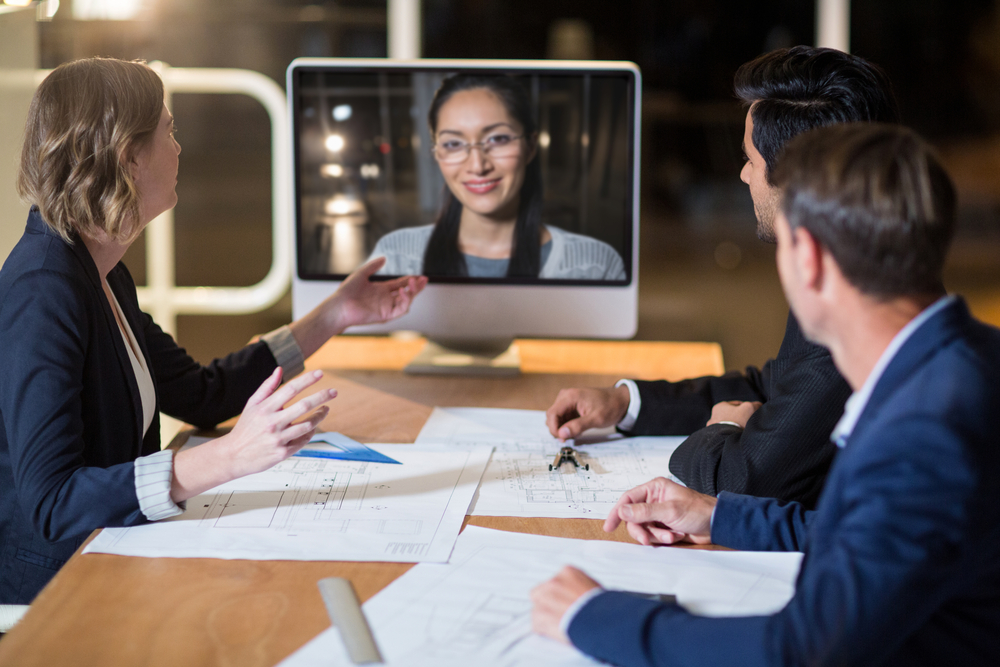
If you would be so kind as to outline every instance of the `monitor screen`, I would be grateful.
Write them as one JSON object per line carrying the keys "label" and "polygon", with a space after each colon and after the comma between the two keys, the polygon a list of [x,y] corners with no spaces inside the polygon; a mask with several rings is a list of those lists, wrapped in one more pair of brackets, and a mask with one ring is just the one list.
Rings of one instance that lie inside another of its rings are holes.
{"label": "monitor screen", "polygon": [[[348,59],[298,59],[288,69],[294,172],[296,316],[299,308],[296,292],[315,294],[321,286],[336,283],[374,256],[387,257],[382,276],[424,274],[435,285],[466,288],[460,293],[485,295],[487,286],[526,288],[510,298],[516,301],[544,295],[530,287],[561,288],[569,300],[576,287],[608,291],[604,297],[620,299],[624,288],[635,301],[639,73],[631,63],[488,61],[360,61]],[[521,326],[515,333],[529,335],[548,327]]]}

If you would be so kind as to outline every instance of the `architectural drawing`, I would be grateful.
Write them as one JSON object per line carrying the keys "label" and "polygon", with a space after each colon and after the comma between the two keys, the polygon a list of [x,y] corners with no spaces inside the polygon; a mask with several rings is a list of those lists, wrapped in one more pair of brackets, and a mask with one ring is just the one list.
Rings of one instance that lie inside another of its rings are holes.
{"label": "architectural drawing", "polygon": [[559,517],[604,518],[624,492],[655,477],[662,476],[680,482],[669,473],[669,458],[684,437],[648,437],[626,438],[607,432],[574,443],[582,463],[589,464],[590,470],[564,463],[559,469],[550,471],[549,466],[564,443],[550,436],[544,424],[544,414],[540,411],[436,408],[418,438],[417,443],[446,443],[455,445],[486,444],[494,446],[495,450],[470,514],[491,516]]}
{"label": "architectural drawing", "polygon": [[129,528],[107,528],[88,546],[87,551],[151,557],[214,557],[219,558],[446,562],[491,453],[492,446],[455,446],[371,445],[403,464],[292,457],[266,471],[235,480],[189,500],[184,514],[157,523]]}
{"label": "architectural drawing", "polygon": [[[712,616],[741,616],[773,613],[783,608],[794,593],[794,582],[801,560],[801,553],[724,552],[674,548],[654,549],[633,544],[578,540],[496,531],[469,525],[460,537],[448,565],[417,565],[362,606],[386,665],[402,667],[469,665],[480,667],[525,667],[537,665],[583,666],[599,664],[572,648],[532,633],[530,591],[567,563],[582,568],[607,588],[673,594],[681,605],[694,613]],[[313,667],[351,664],[336,629],[330,628],[287,659],[280,667]]]}

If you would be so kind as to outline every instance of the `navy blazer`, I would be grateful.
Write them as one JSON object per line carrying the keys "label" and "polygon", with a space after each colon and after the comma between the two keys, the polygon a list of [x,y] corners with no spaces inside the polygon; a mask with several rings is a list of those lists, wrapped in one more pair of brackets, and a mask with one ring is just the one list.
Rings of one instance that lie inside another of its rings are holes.
{"label": "navy blazer", "polygon": [[[141,399],[123,339],[90,254],[79,238],[70,245],[49,229],[36,209],[32,209],[24,234],[0,270],[0,546],[0,603],[28,603],[95,528],[137,525],[146,521],[139,507],[134,485],[134,459],[160,450],[158,415],[143,438]],[[252,393],[276,367],[275,359],[265,343],[257,343],[205,367],[198,364],[144,313],[140,311],[132,278],[123,264],[116,265],[107,279],[139,344],[156,387],[157,409],[199,427],[210,427],[239,413]]]}
{"label": "navy blazer", "polygon": [[807,513],[800,504],[721,493],[712,527],[713,542],[740,549],[806,551],[793,598],[784,610],[772,616],[710,619],[692,615],[675,605],[662,605],[619,593],[598,594],[573,620],[568,632],[574,644],[593,656],[622,665],[994,665],[1000,662],[1000,449],[995,424],[1000,409],[1000,331],[973,320],[960,299],[926,321],[902,347],[885,370],[844,449],[835,462],[816,511]]}
{"label": "navy blazer", "polygon": [[[749,366],[745,372],[673,382],[637,382],[642,406],[631,435],[691,434],[672,455],[669,470],[692,489],[715,496],[723,491],[797,501],[812,509],[817,501],[837,449],[828,438],[840,416],[851,389],[838,372],[827,349],[809,342],[802,334],[795,316],[789,313],[785,334],[777,356],[759,369]],[[744,429],[726,424],[705,425],[716,403],[729,400],[760,401],[764,404],[751,416]]]}

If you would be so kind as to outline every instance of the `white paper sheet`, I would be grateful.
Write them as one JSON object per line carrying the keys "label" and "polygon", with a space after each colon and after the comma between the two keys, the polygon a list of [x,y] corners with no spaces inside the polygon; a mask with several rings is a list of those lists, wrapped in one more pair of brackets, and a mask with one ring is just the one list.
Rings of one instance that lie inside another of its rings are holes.
{"label": "white paper sheet", "polygon": [[232,559],[333,560],[413,562],[446,562],[493,448],[489,446],[450,447],[405,445],[369,445],[374,449],[398,461],[403,465],[293,457],[267,471],[235,480],[187,501],[187,512],[164,521],[130,528],[105,528],[84,551],[146,557],[206,557]]}
{"label": "white paper sheet", "polygon": [[623,438],[609,430],[589,432],[572,444],[582,453],[581,462],[590,465],[590,471],[567,464],[551,472],[549,466],[564,443],[549,435],[545,422],[545,413],[540,411],[466,408],[436,408],[419,434],[416,443],[432,443],[465,446],[476,443],[494,445],[496,449],[470,511],[471,515],[492,516],[590,518],[604,518],[624,492],[657,476],[663,476],[678,482],[669,472],[669,458],[685,437],[649,437]]}
{"label": "white paper sheet", "polygon": [[[493,439],[503,441],[513,439],[523,442],[533,442],[543,444],[551,444],[561,442],[551,436],[545,423],[545,411],[487,408],[435,408],[417,438],[416,443],[428,441],[453,443]],[[587,430],[580,442],[601,441],[622,437],[612,428]]]}
{"label": "white paper sheet", "polygon": [[[711,616],[736,616],[774,613],[784,607],[794,592],[794,583],[802,554],[710,551],[673,548],[653,548],[613,542],[576,540],[503,532],[470,526],[461,534],[449,565],[417,565],[362,606],[384,659],[389,665],[463,665],[516,667],[522,665],[592,665],[596,663],[572,648],[531,633],[529,591],[568,564],[578,566],[608,588],[675,594],[680,604],[693,613]],[[280,664],[284,667],[350,665],[338,632],[331,627]]]}

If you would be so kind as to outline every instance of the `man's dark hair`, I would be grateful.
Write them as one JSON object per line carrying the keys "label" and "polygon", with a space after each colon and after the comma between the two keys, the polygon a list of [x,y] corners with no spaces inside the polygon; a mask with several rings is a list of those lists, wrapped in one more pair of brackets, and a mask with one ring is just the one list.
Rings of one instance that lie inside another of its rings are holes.
{"label": "man's dark hair", "polygon": [[889,79],[881,68],[861,58],[834,49],[798,46],[767,53],[741,66],[735,76],[735,94],[749,107],[754,126],[752,133],[753,145],[765,160],[768,180],[773,185],[772,175],[781,148],[794,136],[811,129],[837,123],[866,121],[870,122],[899,123],[899,112]]}
{"label": "man's dark hair", "polygon": [[782,210],[792,229],[804,228],[830,252],[845,278],[861,292],[880,298],[943,293],[942,269],[955,227],[956,196],[953,183],[930,147],[913,131],[897,125],[863,123],[839,124],[806,132],[787,143],[774,174],[775,183],[783,190]]}

